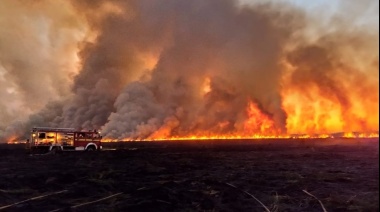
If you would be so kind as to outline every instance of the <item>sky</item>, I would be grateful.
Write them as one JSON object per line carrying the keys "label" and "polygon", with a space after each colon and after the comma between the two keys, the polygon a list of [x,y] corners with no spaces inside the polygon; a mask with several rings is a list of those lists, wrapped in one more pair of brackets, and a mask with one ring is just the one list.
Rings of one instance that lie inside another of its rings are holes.
{"label": "sky", "polygon": [[[255,4],[259,2],[270,2],[268,1],[277,2],[284,2],[289,3],[302,9],[319,19],[320,14],[326,15],[328,16],[324,18],[330,18],[337,15],[342,16],[347,18],[350,16],[357,16],[359,24],[368,24],[374,27],[379,28],[379,1],[362,1],[363,10],[358,13],[351,13],[352,9],[347,6],[347,2],[351,2],[353,0],[239,0],[244,4]],[[357,7],[358,3],[354,6]]]}

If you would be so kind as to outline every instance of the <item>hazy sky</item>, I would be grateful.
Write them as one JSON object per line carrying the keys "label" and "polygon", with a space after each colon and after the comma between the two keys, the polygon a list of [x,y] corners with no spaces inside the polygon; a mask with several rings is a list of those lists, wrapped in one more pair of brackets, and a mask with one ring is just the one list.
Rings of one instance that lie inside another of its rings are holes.
{"label": "hazy sky", "polygon": [[[360,16],[360,24],[370,24],[378,28],[379,24],[379,1],[372,1],[366,0],[362,1],[363,11],[359,14],[354,14],[350,13],[352,9],[359,9],[357,8],[349,8],[348,4],[354,0],[314,0],[310,1],[306,0],[240,0],[241,2],[249,4],[253,4],[259,2],[266,2],[270,1],[275,2],[287,2],[301,8],[304,8],[307,12],[317,16],[321,14],[329,14],[330,16],[326,18],[329,18],[334,16],[341,15],[351,16]],[[367,7],[368,3],[371,6]],[[354,5],[357,6],[357,4]]]}

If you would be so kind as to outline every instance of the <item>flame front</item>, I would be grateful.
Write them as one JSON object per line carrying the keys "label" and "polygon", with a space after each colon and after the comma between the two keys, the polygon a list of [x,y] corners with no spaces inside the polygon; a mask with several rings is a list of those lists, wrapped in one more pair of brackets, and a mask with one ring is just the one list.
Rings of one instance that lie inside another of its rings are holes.
{"label": "flame front", "polygon": [[[363,132],[344,131],[344,129],[349,129],[357,127],[355,122],[351,127],[341,116],[340,106],[318,96],[318,101],[307,101],[298,93],[294,92],[285,97],[284,107],[288,114],[287,122],[288,132],[283,132],[276,124],[270,114],[264,113],[254,101],[247,99],[247,104],[245,112],[245,119],[241,127],[235,126],[234,131],[223,133],[218,133],[210,131],[204,131],[195,129],[189,133],[179,135],[175,135],[175,127],[180,125],[176,119],[168,119],[165,124],[147,138],[127,138],[115,140],[116,139],[105,139],[104,142],[109,142],[121,140],[126,141],[142,141],[146,140],[151,141],[160,141],[171,140],[176,141],[207,140],[243,140],[266,139],[308,139],[347,138],[378,138],[379,134],[375,128],[368,130],[362,128]],[[215,127],[220,132],[227,128],[231,123],[227,120],[218,123]],[[210,79],[206,77],[206,84],[202,88],[203,94],[211,92],[210,83]]]}
{"label": "flame front", "polygon": [[251,101],[249,101],[247,109],[247,119],[244,124],[244,132],[246,136],[253,135],[260,137],[261,136],[268,137],[273,136],[277,136],[280,134],[280,130],[276,128],[274,121],[267,115],[262,113],[262,112],[258,107],[258,105]]}

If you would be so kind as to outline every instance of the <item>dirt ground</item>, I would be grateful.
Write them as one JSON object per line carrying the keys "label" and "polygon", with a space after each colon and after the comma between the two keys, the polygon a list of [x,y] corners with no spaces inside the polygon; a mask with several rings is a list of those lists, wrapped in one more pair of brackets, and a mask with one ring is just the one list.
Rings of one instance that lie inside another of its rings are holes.
{"label": "dirt ground", "polygon": [[265,211],[264,205],[271,211],[323,211],[322,206],[328,211],[379,211],[379,139],[347,139],[329,140],[292,140],[248,141],[148,142],[110,143],[104,145],[107,151],[93,152],[68,152],[44,155],[28,155],[21,145],[0,145],[0,210],[9,211]]}

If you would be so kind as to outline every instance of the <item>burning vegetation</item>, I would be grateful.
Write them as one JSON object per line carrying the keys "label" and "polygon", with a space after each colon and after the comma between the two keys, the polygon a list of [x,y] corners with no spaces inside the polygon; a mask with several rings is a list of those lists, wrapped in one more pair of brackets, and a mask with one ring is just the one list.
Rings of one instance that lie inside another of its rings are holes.
{"label": "burning vegetation", "polygon": [[[377,1],[364,1],[359,8],[354,1],[342,1],[340,6],[350,9],[355,18],[337,16],[318,22],[301,10],[286,4],[272,3],[259,3],[252,5],[243,5],[234,0],[173,0],[161,1],[141,0],[109,1],[95,0],[55,1],[45,0],[24,4],[19,1],[5,0],[8,11],[24,12],[30,22],[23,22],[11,29],[6,23],[1,22],[0,39],[10,41],[0,44],[0,76],[0,94],[5,101],[0,102],[0,116],[5,122],[0,123],[0,138],[11,141],[27,132],[34,126],[59,127],[70,127],[78,129],[100,129],[107,140],[157,140],[287,138],[335,137],[340,131],[339,137],[378,137],[379,115],[378,28],[363,24],[361,17]],[[36,41],[42,46],[31,51],[24,51],[25,46],[33,48],[30,43]],[[14,115],[15,108],[20,108],[18,115],[28,115],[27,120]],[[2,13],[0,8],[0,17],[11,17],[14,13]],[[65,8],[59,14],[51,13],[58,8]],[[38,35],[34,31],[42,27],[44,31]],[[8,55],[2,49],[15,49]],[[17,35],[22,35],[20,44]]]}

